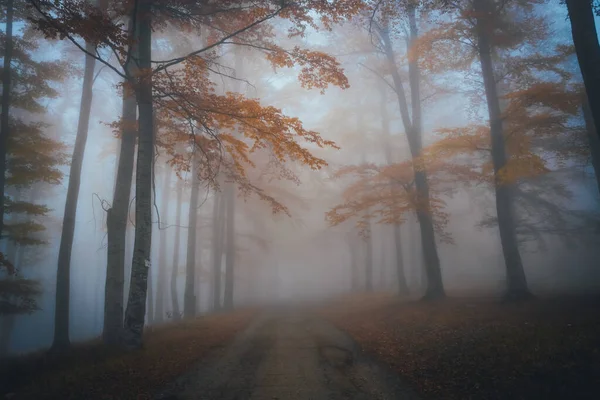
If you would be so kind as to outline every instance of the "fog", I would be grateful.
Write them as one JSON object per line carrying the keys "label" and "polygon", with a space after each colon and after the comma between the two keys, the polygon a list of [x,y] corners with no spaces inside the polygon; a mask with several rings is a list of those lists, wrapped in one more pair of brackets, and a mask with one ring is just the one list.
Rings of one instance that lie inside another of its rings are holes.
{"label": "fog", "polygon": [[[234,92],[281,110],[284,115],[297,118],[306,130],[318,132],[324,140],[334,141],[338,149],[288,137],[328,164],[316,170],[296,159],[269,169],[273,148],[265,147],[249,153],[248,163],[238,156],[246,174],[242,178],[229,159],[238,149],[227,140],[221,167],[205,167],[198,185],[198,208],[189,207],[194,176],[190,147],[163,144],[176,139],[168,133],[176,123],[161,114],[156,135],[152,204],[152,241],[149,268],[146,325],[158,325],[178,318],[172,306],[171,274],[174,268],[178,312],[183,313],[186,288],[186,262],[191,247],[195,255],[193,288],[197,315],[215,312],[214,258],[220,259],[221,284],[225,285],[228,259],[234,263],[233,304],[235,308],[274,305],[282,302],[324,300],[354,291],[399,291],[397,247],[399,243],[409,298],[418,299],[427,291],[426,254],[415,209],[405,205],[391,212],[386,201],[374,198],[384,192],[378,189],[367,192],[347,190],[369,172],[340,173],[349,166],[382,166],[409,162],[411,154],[391,72],[375,30],[369,31],[368,18],[356,18],[333,26],[332,30],[308,28],[304,36],[286,37],[290,22],[277,17],[269,21],[275,43],[285,49],[304,48],[335,56],[348,79],[349,87],[306,88],[298,78],[303,66],[274,68],[260,49],[247,45],[221,44],[205,56],[212,66],[206,74],[218,95]],[[543,200],[531,202],[514,200],[516,233],[529,290],[537,295],[560,293],[586,293],[600,289],[598,262],[600,196],[588,148],[563,153],[559,161],[551,149],[536,147],[537,154],[548,163],[536,176],[519,177],[518,186]],[[122,111],[122,79],[110,68],[97,61],[88,135],[82,168],[70,265],[69,336],[73,343],[98,337],[103,333],[107,256],[107,212],[113,201],[121,141],[118,124]],[[435,205],[435,238],[445,293],[450,296],[501,296],[506,288],[506,267],[496,215],[496,199],[493,185],[483,179],[468,180],[448,169],[429,181]],[[20,277],[38,281],[41,289],[35,311],[0,318],[9,353],[24,353],[51,347],[54,333],[57,265],[69,175],[69,164],[58,166],[64,175],[58,185],[41,182],[7,188],[6,195],[45,205],[51,210],[45,215],[31,217],[46,229],[32,234],[44,244],[27,245],[2,241],[3,254],[12,255]],[[489,118],[478,61],[466,68],[436,72],[423,71],[421,78],[422,140],[424,149],[445,137],[441,130],[487,123]],[[70,71],[61,82],[50,82],[58,96],[42,96],[43,112],[36,114],[14,108],[11,112],[28,121],[44,121],[44,135],[65,144],[68,158],[72,156],[80,111],[85,56],[71,41],[45,39],[40,33],[29,34],[30,23],[20,20],[13,27],[15,37],[31,37],[40,46],[30,54],[37,61],[65,61]],[[536,49],[527,44],[518,49],[501,50],[495,59],[499,72],[512,56],[553,51],[553,44],[572,44],[565,10],[558,1],[536,7],[532,14],[546,19],[550,34]],[[196,30],[178,30],[177,24],[166,24],[154,33],[152,48],[154,60],[168,60],[189,53],[209,40]],[[408,90],[407,22],[399,16],[391,38],[399,75]],[[125,255],[125,303],[127,307],[135,235],[136,179],[131,186]],[[566,133],[586,143],[585,123],[580,108],[561,123]],[[433,13],[418,16],[419,31],[425,36],[436,28],[436,21],[452,21],[452,16]],[[229,179],[235,180],[234,222],[230,225],[215,203],[224,208]],[[573,74],[565,85],[575,86],[582,81],[574,53],[560,65]],[[224,238],[233,225],[234,258],[226,243],[216,249],[215,229],[218,225]],[[333,222],[331,210],[344,205],[355,214]],[[190,214],[197,212],[195,244],[189,244]],[[466,165],[479,165],[482,155],[465,154]],[[105,47],[98,52],[109,64],[118,65]],[[532,73],[551,82],[548,70]],[[509,86],[519,79],[511,74],[504,82]],[[222,122],[215,135],[226,133],[226,124]],[[21,221],[7,213],[6,223]],[[389,135],[384,131],[383,119],[387,120]],[[361,201],[369,206],[356,212]]]}

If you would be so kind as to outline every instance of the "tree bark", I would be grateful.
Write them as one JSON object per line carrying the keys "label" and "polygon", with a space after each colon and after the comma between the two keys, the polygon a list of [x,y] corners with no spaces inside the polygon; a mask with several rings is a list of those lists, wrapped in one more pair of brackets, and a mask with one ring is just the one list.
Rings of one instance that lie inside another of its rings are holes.
{"label": "tree bark", "polygon": [[586,129],[589,141],[592,165],[594,170],[596,180],[598,189],[600,192],[600,139],[596,133],[596,129],[589,105],[587,96],[584,93],[582,101],[582,109],[586,125]]}
{"label": "tree bark", "polygon": [[[89,123],[93,93],[93,80],[95,65],[95,58],[86,55],[81,103],[76,137],[70,170],[59,251],[56,284],[56,296],[55,315],[54,338],[51,350],[62,351],[70,347],[69,330],[70,295],[70,266],[75,227],[78,198],[81,180],[81,173],[85,149],[89,128]],[[96,50],[92,43],[87,43],[86,51],[93,54]]]}
{"label": "tree bark", "polygon": [[149,1],[143,0],[138,3],[138,16],[137,20],[139,24],[138,36],[139,56],[139,66],[142,73],[138,80],[136,87],[136,95],[139,111],[139,131],[136,176],[136,197],[135,205],[136,215],[135,238],[129,294],[124,323],[124,345],[130,349],[138,349],[142,347],[144,320],[145,315],[148,273],[151,261],[152,217],[152,176],[154,152],[154,122],[152,88],[152,77],[148,73],[151,69],[151,5]]}
{"label": "tree bark", "polygon": [[189,209],[188,236],[187,245],[186,270],[186,274],[184,298],[184,318],[194,318],[196,314],[195,274],[196,266],[196,249],[197,227],[198,202],[200,181],[198,175],[198,155],[195,149],[192,164],[193,162],[191,177],[192,182]]}
{"label": "tree bark", "polygon": [[[390,67],[395,90],[397,95],[402,122],[406,132],[415,172],[415,186],[418,206],[416,213],[420,228],[423,254],[427,276],[427,286],[423,300],[432,300],[445,297],[445,292],[442,279],[440,263],[435,236],[431,211],[428,180],[426,171],[419,165],[418,161],[422,151],[422,134],[420,84],[420,73],[418,63],[418,56],[413,53],[409,60],[409,81],[412,111],[412,120],[409,112],[408,103],[401,78],[396,65],[393,49],[387,28],[381,28],[380,33],[384,44],[386,56]],[[409,43],[409,49],[418,38],[415,7],[408,7],[408,13],[410,30]]]}
{"label": "tree bark", "polygon": [[180,236],[181,230],[181,207],[183,200],[183,182],[177,177],[176,192],[177,190],[176,205],[176,226],[173,250],[173,258],[170,281],[171,300],[173,320],[179,320],[181,316],[179,305],[177,285],[177,279],[179,267]]}
{"label": "tree bark", "polygon": [[[156,298],[155,313],[154,319],[156,323],[160,323],[164,321],[165,313],[164,307],[165,305],[165,295],[167,280],[167,237],[168,239],[166,228],[164,225],[160,234],[159,255],[158,277]],[[171,172],[167,165],[165,165],[162,188],[161,205],[162,210],[161,221],[163,221],[168,218],[169,207],[170,181]]]}
{"label": "tree bark", "polygon": [[218,311],[221,307],[221,271],[222,263],[224,223],[225,207],[223,203],[223,197],[220,192],[216,192],[213,208],[213,247],[212,256],[213,278],[213,310]]}
{"label": "tree bark", "polygon": [[[123,326],[123,305],[124,301],[126,240],[130,195],[133,176],[137,130],[137,106],[134,92],[126,86],[123,91],[121,139],[115,183],[112,206],[107,212],[107,264],[105,290],[103,334],[103,341],[110,346],[119,344],[121,330]],[[134,63],[130,61],[125,67],[128,75],[132,76]]]}
{"label": "tree bark", "polygon": [[517,241],[510,185],[498,181],[499,174],[507,162],[505,143],[502,126],[502,119],[500,103],[498,96],[492,56],[492,49],[486,24],[486,20],[492,13],[488,6],[487,0],[474,0],[473,4],[476,15],[476,26],[478,50],[484,83],[489,115],[493,165],[496,178],[495,188],[497,216],[502,248],[507,272],[507,288],[506,297],[512,299],[518,299],[530,297],[530,295]]}
{"label": "tree bark", "polygon": [[600,141],[600,70],[598,67],[600,64],[600,44],[599,44],[592,5],[592,0],[564,0],[567,6],[571,27],[572,36],[589,103],[591,116],[594,123],[595,133]]}
{"label": "tree bark", "polygon": [[224,294],[223,305],[225,310],[233,310],[234,280],[235,256],[235,203],[235,194],[236,190],[235,185],[232,181],[227,187],[225,195],[226,199],[227,215],[226,219],[227,223],[226,228],[227,235],[226,242],[226,258],[225,275]]}
{"label": "tree bark", "polygon": [[5,207],[4,202],[5,197],[6,165],[8,140],[10,133],[10,109],[12,81],[12,65],[11,67],[13,48],[13,30],[14,8],[13,0],[7,0],[6,5],[5,51],[3,56],[4,60],[2,75],[2,99],[1,104],[2,108],[0,118],[0,240],[4,229],[4,211]]}

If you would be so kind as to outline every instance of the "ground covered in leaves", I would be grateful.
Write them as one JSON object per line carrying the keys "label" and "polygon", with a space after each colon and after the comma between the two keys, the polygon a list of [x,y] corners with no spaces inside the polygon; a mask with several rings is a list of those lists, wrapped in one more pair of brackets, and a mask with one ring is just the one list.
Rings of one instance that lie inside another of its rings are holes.
{"label": "ground covered in leaves", "polygon": [[211,350],[229,343],[231,339],[251,321],[255,314],[251,309],[230,313],[205,316],[194,320],[164,325],[147,332],[144,350],[126,353],[106,348],[97,341],[75,345],[70,352],[59,357],[52,357],[44,353],[33,354],[11,360],[0,367],[0,375],[4,381],[0,395],[14,393],[8,397],[12,400],[29,399],[101,399],[105,400],[128,399],[137,400],[150,399],[153,392],[184,373]]}
{"label": "ground covered in leaves", "polygon": [[470,299],[453,299],[435,303],[401,302],[390,295],[367,295],[341,299],[321,310],[321,314],[352,336],[365,351],[385,362],[427,399],[600,399],[600,298],[557,298],[539,299],[523,304],[501,304],[496,300]]}

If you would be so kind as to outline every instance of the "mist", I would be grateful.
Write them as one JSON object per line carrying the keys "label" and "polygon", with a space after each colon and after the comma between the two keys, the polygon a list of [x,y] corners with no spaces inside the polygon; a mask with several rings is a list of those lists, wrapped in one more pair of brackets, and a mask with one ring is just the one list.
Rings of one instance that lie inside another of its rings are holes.
{"label": "mist", "polygon": [[[326,301],[342,295],[366,291],[395,293],[413,301],[429,295],[500,298],[507,292],[507,265],[499,228],[491,153],[478,149],[489,145],[489,118],[484,81],[477,56],[466,62],[468,47],[451,46],[439,29],[448,27],[459,18],[455,13],[425,8],[417,10],[413,34],[406,13],[389,14],[357,12],[328,27],[313,10],[308,14],[315,26],[275,15],[259,26],[171,67],[162,62],[190,54],[248,23],[249,16],[231,13],[231,26],[213,15],[187,24],[169,14],[172,10],[155,11],[156,29],[151,40],[154,80],[154,129],[151,177],[151,240],[147,269],[143,322],[146,330],[186,318],[243,308]],[[517,4],[505,14],[518,26],[529,16],[545,24],[543,35],[521,28],[511,44],[500,43],[494,53],[496,80],[511,137],[525,136],[520,145],[508,146],[507,160],[516,159],[509,185],[515,237],[526,280],[526,290],[536,295],[597,293],[600,288],[599,252],[600,198],[582,105],[573,103],[583,86],[575,51],[559,53],[555,45],[573,46],[566,8],[557,1],[533,5],[526,16]],[[26,201],[47,207],[48,212],[31,214],[5,213],[5,226],[31,220],[43,227],[26,233],[4,232],[1,251],[18,271],[17,278],[2,269],[3,280],[34,280],[40,288],[28,310],[1,315],[4,355],[18,355],[51,348],[55,339],[57,268],[65,206],[80,115],[86,65],[85,41],[74,26],[63,41],[46,25],[33,23],[27,16],[41,14],[21,0],[14,0],[14,104],[10,107],[11,120],[40,125],[43,136],[61,144],[65,159],[51,166],[61,177],[35,177],[21,182],[14,159],[21,150],[9,145],[5,195],[12,201]],[[97,43],[88,132],[82,161],[69,266],[68,339],[74,344],[103,336],[106,301],[108,239],[107,212],[113,207],[123,134],[123,95],[132,88],[122,85],[127,40],[110,31],[101,34],[93,21],[89,40]],[[131,306],[130,282],[136,281],[134,255],[143,251],[139,227],[139,167],[137,148],[128,202],[124,256],[123,312]],[[409,142],[418,128],[431,202],[423,208],[415,183],[417,157]],[[123,2],[109,2],[106,14],[126,37],[128,19]],[[414,63],[406,42],[421,51],[420,97],[411,96]],[[431,245],[435,246],[444,291],[433,294]],[[25,70],[35,63],[42,63],[31,72],[54,92],[29,94],[40,82],[24,82]],[[535,68],[515,67],[519,60],[533,56],[557,58]],[[542,84],[556,84],[535,101],[523,93]],[[48,10],[47,18],[61,18],[62,9]],[[287,36],[299,23],[305,30],[302,35]],[[11,135],[28,134],[16,121]],[[3,43],[6,39],[6,13],[2,14]],[[488,127],[483,136],[467,127]],[[416,101],[420,104],[421,122],[415,120]],[[201,103],[203,96],[215,96],[212,104]],[[410,115],[402,115],[401,96]],[[294,54],[295,47],[315,53]],[[7,304],[20,295],[2,297]],[[35,111],[27,101],[40,103]],[[399,94],[399,82],[407,93]]]}

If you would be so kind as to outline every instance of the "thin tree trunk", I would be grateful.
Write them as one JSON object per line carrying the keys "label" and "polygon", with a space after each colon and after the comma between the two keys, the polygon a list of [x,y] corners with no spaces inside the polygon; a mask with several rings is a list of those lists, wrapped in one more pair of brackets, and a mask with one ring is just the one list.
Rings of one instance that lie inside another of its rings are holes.
{"label": "thin tree trunk", "polygon": [[172,318],[175,320],[179,320],[181,316],[179,305],[177,285],[177,279],[179,268],[180,235],[181,231],[181,213],[183,198],[183,182],[177,177],[176,191],[177,189],[176,206],[176,220],[175,235],[173,249],[173,260],[171,272],[170,284],[172,311]]}
{"label": "thin tree trunk", "polygon": [[594,170],[596,180],[598,189],[600,192],[600,138],[597,136],[593,118],[590,110],[587,96],[583,94],[582,105],[582,109],[586,125],[586,129],[589,141],[592,165]]}
{"label": "thin tree trunk", "polygon": [[147,295],[146,314],[145,319],[148,326],[154,325],[154,310],[153,287],[152,268],[150,264],[150,268],[148,269],[147,290]]}
{"label": "thin tree trunk", "polygon": [[[168,237],[166,229],[163,223],[163,229],[160,233],[159,256],[158,276],[156,300],[154,321],[158,323],[164,322],[165,312],[164,308],[165,304],[165,295],[167,280],[167,239]],[[162,208],[161,222],[168,218],[169,206],[170,182],[170,169],[165,165],[162,188],[161,208]]]}
{"label": "thin tree trunk", "polygon": [[199,188],[200,182],[198,177],[199,159],[199,155],[195,151],[192,163],[193,163],[191,177],[192,182],[189,209],[188,236],[187,245],[186,270],[186,274],[184,298],[184,318],[194,318],[196,314],[195,274],[196,266],[196,249],[197,223]]}
{"label": "thin tree trunk", "polygon": [[223,235],[224,231],[224,217],[225,207],[223,204],[223,197],[221,192],[216,192],[213,208],[213,248],[212,255],[213,277],[213,310],[218,311],[221,307],[221,276]]}
{"label": "thin tree trunk", "polygon": [[507,298],[515,299],[526,298],[530,295],[517,241],[512,205],[510,185],[497,181],[500,171],[505,167],[507,160],[505,144],[502,127],[502,118],[495,77],[491,51],[492,51],[486,23],[486,17],[490,12],[488,7],[487,0],[474,0],[474,10],[477,14],[476,27],[479,54],[489,113],[493,163],[496,180],[495,186],[497,215],[502,247],[507,273]]}
{"label": "thin tree trunk", "polygon": [[[395,223],[393,227],[396,265],[398,288],[398,295],[403,296],[408,295],[408,287],[406,279],[402,247],[401,234],[401,227],[399,223]],[[387,164],[392,166],[393,160],[391,146],[391,134],[389,124],[389,117],[387,107],[387,98],[385,88],[380,85],[381,102],[380,106],[382,122],[382,129],[385,136],[385,141],[384,150]],[[390,190],[394,195],[397,191],[396,183],[392,180],[390,180]],[[395,213],[395,218],[399,219],[401,216]]]}
{"label": "thin tree trunk", "polygon": [[600,64],[600,45],[598,39],[593,8],[592,4],[592,0],[565,0],[567,7],[571,24],[572,37],[574,43],[578,61],[589,101],[590,111],[595,128],[595,133],[600,141],[600,70],[598,67]]}
{"label": "thin tree trunk", "polygon": [[373,258],[372,233],[371,222],[370,220],[366,222],[368,223],[367,232],[366,246],[365,259],[365,291],[369,292],[373,291]]}
{"label": "thin tree trunk", "polygon": [[387,28],[381,28],[380,33],[384,43],[387,60],[390,66],[395,90],[398,98],[398,102],[403,124],[405,129],[414,165],[415,185],[418,206],[416,213],[420,228],[423,254],[428,281],[424,297],[425,301],[445,297],[439,258],[432,219],[428,180],[426,171],[417,163],[422,151],[422,132],[420,86],[420,73],[418,65],[418,56],[414,54],[413,43],[417,40],[418,36],[416,21],[416,11],[414,7],[409,7],[408,11],[410,31],[409,48],[413,53],[409,59],[409,81],[412,111],[412,121],[408,107],[408,103],[400,75],[396,66],[393,49]]}
{"label": "thin tree trunk", "polygon": [[5,40],[4,62],[2,74],[2,99],[1,104],[2,108],[0,118],[0,239],[4,230],[4,212],[5,206],[4,201],[5,197],[6,165],[8,140],[10,133],[10,109],[12,81],[12,66],[11,66],[13,50],[13,23],[14,7],[13,0],[7,0],[6,5],[6,17]]}
{"label": "thin tree trunk", "polygon": [[351,236],[347,241],[348,242],[351,259],[351,288],[352,292],[357,292],[359,287],[358,264],[357,249],[355,241]]}
{"label": "thin tree trunk", "polygon": [[[9,353],[10,343],[16,320],[16,314],[6,314],[4,315],[0,315],[0,360]],[[20,260],[17,257],[17,250],[21,251],[22,246],[17,246],[13,241],[7,241],[6,258],[11,261],[16,269],[18,269]],[[12,275],[13,276],[8,276],[4,279],[12,280],[16,279],[16,276]],[[15,197],[15,201],[20,201],[20,192]]]}
{"label": "thin tree trunk", "polygon": [[[123,323],[123,304],[125,300],[125,271],[126,241],[130,195],[133,176],[137,127],[137,106],[134,92],[126,86],[123,90],[121,141],[120,145],[112,206],[107,212],[107,262],[104,307],[103,338],[104,342],[109,345],[114,345],[118,344]],[[134,63],[130,61],[126,67],[127,73],[131,76],[133,71]],[[133,24],[130,20],[130,29]]]}
{"label": "thin tree trunk", "polygon": [[[129,294],[124,323],[124,343],[127,348],[137,349],[142,347],[144,320],[145,315],[148,273],[151,261],[152,219],[152,176],[154,152],[154,120],[152,90],[152,76],[144,75],[139,78],[136,87],[136,95],[139,111],[139,131],[136,176],[136,195],[135,208],[136,212],[135,239]],[[151,2],[142,0],[138,5],[139,14],[137,20],[139,24],[138,44],[139,48],[139,66],[141,71],[151,71]]]}
{"label": "thin tree trunk", "polygon": [[227,220],[226,230],[227,234],[226,243],[226,259],[225,274],[224,297],[223,301],[224,309],[229,310],[233,310],[234,279],[235,257],[235,194],[236,190],[235,185],[232,181],[226,189],[225,197],[227,212]]}
{"label": "thin tree trunk", "polygon": [[[58,266],[56,282],[56,295],[54,337],[52,348],[55,351],[65,350],[70,346],[69,331],[70,296],[70,266],[75,227],[77,206],[81,179],[81,173],[85,149],[89,128],[89,123],[93,93],[92,89],[95,64],[95,58],[86,55],[82,95],[77,132],[70,169],[69,178],[58,258]],[[87,43],[86,51],[93,54],[96,50],[92,43]]]}

